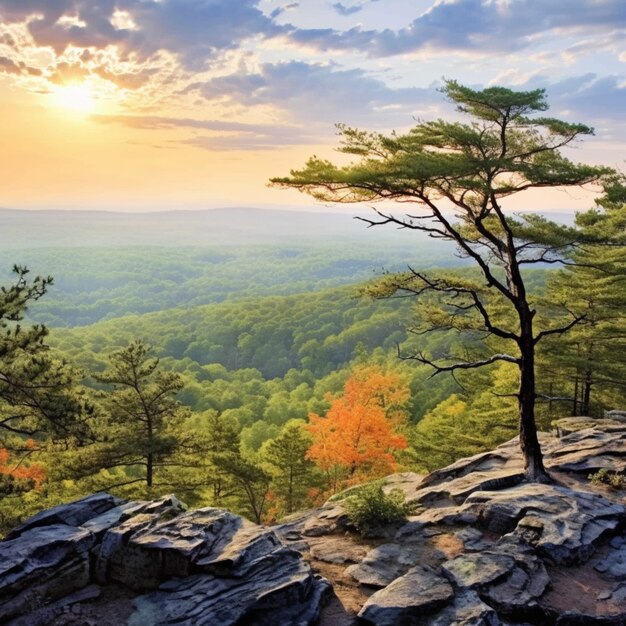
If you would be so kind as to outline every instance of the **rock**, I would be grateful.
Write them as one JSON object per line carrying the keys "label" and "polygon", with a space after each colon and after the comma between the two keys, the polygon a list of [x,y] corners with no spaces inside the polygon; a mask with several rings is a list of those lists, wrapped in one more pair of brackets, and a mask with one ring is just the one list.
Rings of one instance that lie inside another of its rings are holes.
{"label": "rock", "polygon": [[331,534],[346,526],[348,519],[344,509],[339,505],[328,505],[306,519],[301,526],[301,533],[305,536],[321,536]]}
{"label": "rock", "polygon": [[622,585],[617,585],[614,589],[611,594],[611,598],[618,606],[622,606],[626,605],[626,584],[620,584]]}
{"label": "rock", "polygon": [[97,493],[68,504],[63,504],[37,514],[9,533],[5,539],[10,540],[16,538],[26,531],[36,527],[62,524],[75,527],[83,524],[87,521],[123,503],[123,501],[106,493]]}
{"label": "rock", "polygon": [[327,581],[314,575],[299,553],[284,546],[273,530],[258,526],[230,512],[209,508],[184,513],[182,504],[171,496],[155,502],[124,502],[99,494],[97,498],[83,500],[54,510],[25,523],[11,540],[0,542],[0,623],[7,623],[11,619],[19,626],[55,623],[89,624],[98,622],[82,616],[81,604],[93,598],[94,580],[106,585],[113,583],[123,584],[125,592],[155,590],[135,597],[136,608],[132,623],[150,626],[165,624],[214,625],[227,626],[241,623],[282,625],[311,623],[318,617],[323,596],[329,588]]}
{"label": "rock", "polygon": [[561,614],[556,619],[555,626],[623,626],[626,622],[626,612],[617,615],[597,616],[572,611]]}
{"label": "rock", "polygon": [[399,489],[403,492],[406,499],[410,499],[410,498],[420,486],[424,478],[424,475],[411,472],[404,472],[389,476],[384,479],[383,490],[385,493],[389,493],[392,489]]}
{"label": "rock", "polygon": [[499,580],[509,575],[515,567],[515,559],[510,555],[485,552],[481,554],[470,554],[462,555],[443,564],[442,569],[447,576],[459,587],[473,588],[482,587]]}
{"label": "rock", "polygon": [[59,616],[71,609],[74,614],[81,612],[71,605],[88,601],[98,598],[102,591],[100,587],[96,585],[89,585],[76,592],[44,606],[30,613],[26,616],[17,618],[9,622],[7,626],[48,626],[53,620],[57,620]]}
{"label": "rock", "polygon": [[454,533],[459,540],[463,542],[464,550],[470,552],[486,550],[490,544],[483,539],[483,533],[476,528],[468,527]]}
{"label": "rock", "polygon": [[454,597],[453,588],[447,580],[425,567],[417,566],[395,580],[385,588],[372,595],[365,603],[358,616],[364,622],[378,626],[395,626],[414,623],[423,623],[424,616],[436,612],[451,602]]}
{"label": "rock", "polygon": [[[563,436],[556,446],[554,442],[546,455],[546,467],[561,471],[581,473],[587,475],[604,468],[617,472],[626,472],[626,456],[624,446],[624,440],[626,436],[626,423],[622,422],[602,420],[592,420],[590,428],[582,428]],[[568,424],[573,420],[587,420],[591,418],[568,418]]]}
{"label": "rock", "polygon": [[616,529],[622,519],[626,518],[626,508],[599,495],[554,485],[525,484],[518,487],[497,492],[475,492],[467,498],[463,508],[478,515],[480,522],[492,531],[499,533],[515,532],[556,564],[584,562],[593,554],[596,546],[604,536]]}
{"label": "rock", "polygon": [[344,564],[357,563],[363,559],[367,552],[367,548],[354,542],[349,539],[341,538],[324,538],[324,539],[310,545],[310,554],[313,559],[329,563]]}
{"label": "rock", "polygon": [[622,581],[626,581],[626,544],[619,547],[621,548],[613,549],[607,557],[595,565],[595,569],[611,580]]}
{"label": "rock", "polygon": [[318,617],[321,597],[329,587],[325,580],[312,577],[310,569],[301,559],[299,554],[284,547],[265,558],[257,561],[254,567],[248,569],[243,577],[220,577],[199,574],[166,582],[156,591],[136,598],[135,603],[137,609],[128,621],[128,626],[144,626],[148,624],[187,626],[235,625],[245,621],[250,624],[281,626],[291,624],[309,624]]}
{"label": "rock", "polygon": [[[608,587],[605,593],[571,605],[572,609],[597,601],[598,611],[614,611],[626,603],[626,507],[610,490],[599,490],[585,479],[591,468],[622,468],[626,457],[626,423],[595,420],[558,438],[541,435],[546,465],[566,485],[581,484],[577,489],[558,483],[536,485],[522,481],[523,465],[516,438],[494,450],[461,460],[426,477],[405,473],[387,478],[385,489],[401,488],[418,507],[390,541],[373,549],[356,543],[346,531],[351,528],[341,502],[333,501],[319,509],[296,514],[275,528],[263,528],[227,511],[211,508],[187,512],[173,496],[154,502],[125,502],[101,493],[34,516],[0,543],[0,622],[21,626],[96,626],[107,621],[111,600],[121,602],[110,618],[132,626],[303,625],[316,621],[329,582],[317,576],[294,548],[305,551],[331,574],[339,568],[322,565],[354,563],[344,570],[361,584],[380,588],[360,608],[361,623],[434,626],[626,625],[626,614],[589,615],[560,609],[555,596],[567,582],[564,566],[587,562],[598,547],[603,557],[588,563],[583,573],[595,566]],[[358,601],[370,592],[355,585],[345,607],[358,610]],[[556,564],[553,592],[546,593],[550,582],[546,565]],[[336,604],[350,583],[339,575]],[[88,604],[98,591],[95,581],[104,589],[97,603]],[[349,619],[344,608],[341,619]]]}
{"label": "rock", "polygon": [[88,530],[60,524],[42,527],[36,526],[24,531],[13,539],[0,542],[0,622],[5,622],[11,617],[22,615],[40,606],[81,589],[90,583],[90,565],[89,552],[95,542],[95,536]]}
{"label": "rock", "polygon": [[385,587],[400,576],[404,574],[412,567],[420,562],[423,550],[414,544],[403,545],[399,543],[387,543],[379,546],[369,551],[361,562],[346,569],[346,573],[362,584],[378,587]]}
{"label": "rock", "polygon": [[[453,603],[435,615],[427,618],[424,622],[426,626],[503,626],[495,610],[483,602],[475,592],[471,591],[457,591]],[[515,626],[524,626],[519,624]]]}

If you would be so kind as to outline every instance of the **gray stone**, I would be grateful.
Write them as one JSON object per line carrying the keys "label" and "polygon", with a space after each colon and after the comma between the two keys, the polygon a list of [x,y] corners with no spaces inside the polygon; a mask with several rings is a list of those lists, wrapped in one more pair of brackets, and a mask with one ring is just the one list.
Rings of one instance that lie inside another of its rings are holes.
{"label": "gray stone", "polygon": [[607,557],[595,565],[595,569],[611,580],[622,581],[626,581],[626,545],[622,545],[619,549],[613,549]]}
{"label": "gray stone", "polygon": [[69,610],[76,614],[80,614],[80,608],[72,605],[92,600],[98,598],[101,594],[101,587],[92,584],[87,586],[72,594],[65,596],[58,600],[52,602],[28,614],[27,616],[19,617],[8,622],[7,626],[47,626],[55,620],[61,615]]}
{"label": "gray stone", "polygon": [[174,579],[162,584],[158,590],[135,599],[136,610],[128,621],[128,626],[138,626],[175,624],[179,626],[229,626],[241,623],[281,626],[291,624],[309,624],[319,616],[320,599],[329,586],[325,580],[313,577],[309,567],[301,560],[300,555],[286,548],[281,548],[265,558],[256,562],[254,568],[250,568],[242,578],[232,577],[219,578],[208,574],[189,575],[181,580]]}
{"label": "gray stone", "polygon": [[443,564],[442,569],[457,586],[471,588],[481,587],[507,577],[515,567],[515,559],[511,556],[506,554],[486,553],[474,553],[461,555]]}
{"label": "gray stone", "polygon": [[153,589],[169,577],[185,577],[198,570],[230,574],[234,571],[238,572],[273,551],[279,545],[279,540],[273,532],[261,528],[236,515],[219,509],[206,508],[182,514],[171,520],[161,521],[159,514],[140,514],[110,530],[105,534],[98,557],[97,570],[101,578],[106,571],[105,577],[136,589]]}
{"label": "gray stone", "polygon": [[545,620],[545,613],[538,603],[550,584],[550,579],[542,560],[535,556],[532,551],[516,541],[505,539],[496,547],[513,556],[516,562],[506,577],[487,585],[481,592],[481,598],[497,611],[500,616],[517,620],[527,620],[537,623]]}
{"label": "gray stone", "polygon": [[491,544],[483,539],[483,533],[477,528],[468,527],[454,533],[459,540],[463,542],[465,552],[466,551],[482,551],[487,549]]}
{"label": "gray stone", "polygon": [[468,497],[463,508],[477,514],[482,523],[495,532],[514,531],[532,545],[541,553],[557,564],[584,562],[593,554],[597,545],[606,535],[614,530],[626,516],[626,508],[599,495],[554,485],[525,484],[518,487],[497,492],[475,492]]}
{"label": "gray stone", "polygon": [[33,528],[38,527],[62,524],[72,526],[79,526],[91,519],[123,503],[123,501],[106,493],[97,493],[76,501],[58,506],[41,512],[30,518],[7,535],[5,539],[10,540]]}
{"label": "gray stone", "polygon": [[360,563],[346,568],[346,573],[362,584],[378,587],[385,587],[421,561],[423,550],[414,544],[387,543],[379,546],[369,551]]}
{"label": "gray stone", "polygon": [[[626,436],[626,423],[610,420],[598,420],[591,418],[568,418],[568,425],[572,425],[572,420],[588,420],[588,423],[579,424],[580,427],[562,437],[558,443],[553,443],[546,452],[546,466],[560,471],[575,472],[587,475],[603,468],[618,472],[626,471],[626,456],[624,452],[624,440]],[[557,424],[563,424],[560,420]]]}
{"label": "gray stone", "polygon": [[626,584],[620,584],[615,587],[611,594],[611,599],[618,605],[626,605]]}
{"label": "gray stone", "polygon": [[313,559],[329,563],[342,564],[346,564],[357,563],[363,559],[367,552],[367,548],[354,542],[344,538],[325,538],[311,545],[310,550],[310,554]]}
{"label": "gray stone", "polygon": [[421,566],[417,566],[395,580],[385,588],[373,594],[365,603],[358,615],[364,622],[381,626],[399,626],[417,623],[418,619],[422,620],[424,616],[436,612],[451,602],[454,597],[454,592],[452,587],[446,579],[438,575],[431,569]]}
{"label": "gray stone", "polygon": [[[426,626],[503,626],[495,610],[483,602],[475,592],[468,590],[456,592],[453,603],[445,608],[434,616],[428,616],[423,623]],[[525,626],[517,624],[515,626]]]}
{"label": "gray stone", "polygon": [[327,505],[307,518],[303,523],[301,527],[301,533],[305,536],[321,536],[331,534],[346,526],[348,519],[346,512],[340,505]]}
{"label": "gray stone", "polygon": [[90,583],[89,552],[95,541],[94,535],[87,530],[59,524],[50,526],[34,527],[13,539],[0,542],[0,621],[29,612],[38,607],[82,588]]}
{"label": "gray stone", "polygon": [[[218,624],[226,626],[244,622],[276,626],[311,623],[318,617],[323,596],[329,588],[327,581],[314,575],[299,553],[284,546],[272,530],[258,526],[230,512],[209,508],[183,513],[181,502],[170,496],[155,502],[122,502],[99,495],[95,498],[57,508],[51,515],[41,515],[23,525],[20,534],[0,544],[0,622],[14,621],[16,626],[75,623],[88,624],[89,618],[83,619],[81,604],[96,596],[100,588],[90,584],[95,578],[105,584],[111,581],[123,584],[126,590],[159,590],[136,598],[137,608],[131,622],[145,626],[174,623],[179,625]],[[45,522],[59,519],[74,523],[83,518],[84,527],[65,524],[41,525]]]}

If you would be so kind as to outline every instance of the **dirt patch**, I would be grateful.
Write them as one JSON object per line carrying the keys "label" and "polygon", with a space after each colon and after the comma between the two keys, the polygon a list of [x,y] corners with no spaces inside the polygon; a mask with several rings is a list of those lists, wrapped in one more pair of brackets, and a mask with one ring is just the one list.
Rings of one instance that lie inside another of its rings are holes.
{"label": "dirt patch", "polygon": [[455,558],[464,552],[464,543],[457,537],[451,534],[443,534],[433,537],[430,541],[433,545],[434,548],[444,554],[447,559]]}
{"label": "dirt patch", "polygon": [[332,584],[334,591],[328,603],[323,607],[320,618],[319,626],[351,626],[356,624],[356,616],[366,601],[376,590],[359,584],[351,577],[345,574],[346,566],[315,561],[310,564],[314,571],[328,579]]}
{"label": "dirt patch", "polygon": [[594,570],[594,565],[608,555],[610,550],[609,546],[605,545],[597,551],[592,559],[579,566],[546,566],[551,582],[551,588],[541,599],[541,605],[559,612],[576,611],[589,615],[597,616],[618,614],[624,611],[624,606],[609,599],[601,600],[597,597],[603,593],[610,593],[614,588],[617,582],[608,580]]}
{"label": "dirt patch", "polygon": [[370,549],[380,545],[381,541],[357,539],[347,533],[346,535],[333,535],[316,538],[306,537],[311,550],[303,552],[303,556],[310,564],[313,571],[329,580],[333,588],[333,592],[322,610],[318,626],[353,626],[356,622],[356,616],[367,599],[376,589],[361,585],[345,572],[347,565],[355,560],[348,558],[345,563],[330,562],[325,553],[322,560],[315,558],[315,554],[322,551],[321,546],[332,547],[332,552],[339,553],[343,552],[347,555],[359,555],[358,561]]}

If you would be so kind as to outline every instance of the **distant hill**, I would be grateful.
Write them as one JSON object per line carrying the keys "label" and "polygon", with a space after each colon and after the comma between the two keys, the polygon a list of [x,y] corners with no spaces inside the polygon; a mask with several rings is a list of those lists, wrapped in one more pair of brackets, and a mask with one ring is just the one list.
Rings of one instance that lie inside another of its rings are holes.
{"label": "distant hill", "polygon": [[[328,242],[349,239],[358,241],[364,246],[374,243],[425,245],[435,243],[422,233],[390,227],[367,228],[365,223],[355,219],[353,208],[337,213],[259,209],[242,207],[192,211],[176,210],[160,212],[132,213],[96,211],[24,210],[0,209],[0,249],[7,250],[49,247],[174,246],[189,245],[194,246],[217,245],[228,246]],[[562,222],[572,222],[572,214],[564,213],[550,213],[549,218]],[[360,215],[367,217],[369,212],[366,208]]]}
{"label": "distant hill", "polygon": [[0,246],[3,250],[48,247],[76,247],[216,245],[244,245],[304,243],[352,238],[361,238],[364,246],[369,241],[404,241],[427,240],[423,236],[381,227],[369,229],[350,214],[321,213],[243,208],[227,208],[211,210],[154,212],[150,213],[127,213],[92,211],[33,211],[0,209]]}

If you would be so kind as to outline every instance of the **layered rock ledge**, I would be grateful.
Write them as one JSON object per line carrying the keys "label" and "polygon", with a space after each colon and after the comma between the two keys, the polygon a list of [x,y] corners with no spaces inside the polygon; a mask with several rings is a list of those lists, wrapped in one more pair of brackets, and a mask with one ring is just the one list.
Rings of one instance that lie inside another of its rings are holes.
{"label": "layered rock ledge", "polygon": [[95,494],[82,500],[41,513],[13,531],[0,545],[0,623],[16,626],[34,626],[56,624],[132,625],[175,624],[183,626],[249,624],[308,625],[318,617],[322,598],[330,585],[314,573],[298,552],[284,545],[271,529],[263,528],[227,511],[209,508],[186,512],[182,504],[173,496],[154,502],[125,502],[106,494]]}
{"label": "layered rock ledge", "polygon": [[153,502],[127,502],[102,493],[38,514],[10,533],[0,545],[0,623],[15,626],[110,626],[297,625],[346,626],[350,624],[441,626],[568,626],[581,625],[614,626],[626,624],[626,510],[624,492],[590,484],[587,476],[600,469],[623,472],[626,468],[626,423],[607,419],[595,423],[587,418],[563,425],[560,438],[544,435],[545,462],[555,481],[549,485],[525,484],[516,440],[423,477],[408,473],[387,478],[388,487],[400,487],[416,510],[403,527],[385,529],[383,540],[360,542],[352,532],[340,501],[302,514],[277,527],[259,527],[227,511],[211,508],[189,511],[173,496]]}

